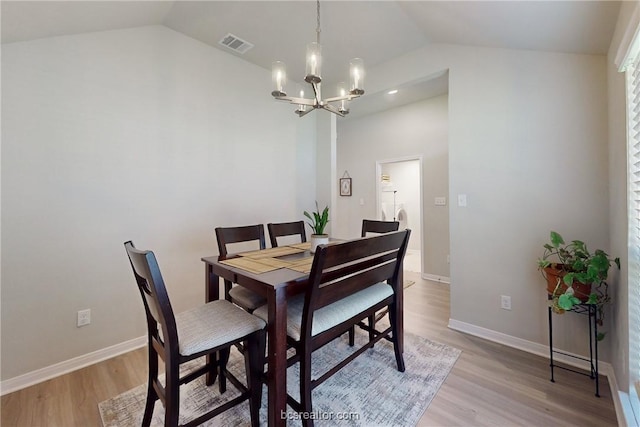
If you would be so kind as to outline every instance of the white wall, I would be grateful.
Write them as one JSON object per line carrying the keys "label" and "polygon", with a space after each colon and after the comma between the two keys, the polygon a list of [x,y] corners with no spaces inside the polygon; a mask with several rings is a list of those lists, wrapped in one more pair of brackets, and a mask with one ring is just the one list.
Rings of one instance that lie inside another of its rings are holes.
{"label": "white wall", "polygon": [[[162,27],[149,27],[2,45],[2,380],[144,334],[143,311],[121,243],[128,239],[156,251],[177,311],[203,301],[203,267],[199,257],[215,253],[214,226],[301,217],[300,207],[309,208],[316,195],[316,163],[315,120],[297,121],[286,104],[276,104],[263,89],[270,86],[268,72]],[[551,228],[602,249],[609,249],[609,171],[607,117],[607,69],[604,57],[441,45],[432,45],[368,70],[367,92],[371,93],[449,69],[449,201],[461,193],[468,194],[469,207],[450,206],[452,319],[546,345],[546,305],[543,281],[534,265]],[[354,178],[354,196],[329,202],[347,215],[334,221],[342,233],[376,206],[366,194],[364,208],[342,210],[345,199],[359,200],[360,182],[373,181],[376,169],[362,162],[348,168]],[[584,321],[564,315],[561,348],[586,353]],[[332,179],[317,185],[322,199],[335,199],[335,188],[344,168],[339,155]],[[75,311],[91,307],[94,321],[88,328],[75,328]],[[499,295],[512,295],[512,312],[499,309]],[[322,142],[330,146],[319,151],[330,159],[332,127]],[[606,341],[601,358],[610,360]],[[619,257],[619,241],[609,252]],[[617,156],[612,168],[623,168]]]}
{"label": "white wall", "polygon": [[[609,249],[609,221],[607,127],[607,93],[606,62],[603,56],[563,54],[434,44],[368,70],[368,91],[375,92],[387,88],[390,81],[397,85],[422,78],[444,69],[449,69],[449,200],[456,200],[458,194],[468,195],[468,206],[464,208],[452,205],[450,211],[451,259],[451,319],[537,343],[547,344],[546,297],[543,280],[535,266],[551,229],[557,230],[567,238],[585,240],[591,248]],[[586,323],[580,316],[568,315],[557,319],[557,347],[586,355],[588,345]],[[511,295],[513,309],[508,311],[500,309],[500,295]],[[610,342],[601,345],[601,358],[608,360]]]}
{"label": "white wall", "polygon": [[[339,232],[345,237],[354,237],[360,235],[362,218],[377,218],[376,193],[376,162],[422,156],[423,182],[423,214],[422,233],[412,232],[412,242],[420,247],[419,240],[423,239],[423,256],[424,273],[445,277],[449,276],[447,257],[449,250],[448,206],[440,207],[433,206],[434,196],[448,196],[448,107],[447,94],[357,119],[338,121],[338,176],[347,169],[353,180],[353,197],[340,197],[338,201],[341,219]],[[364,205],[360,205],[360,199],[364,199]]]}
{"label": "white wall", "polygon": [[[2,45],[2,374],[4,380],[145,334],[143,307],[122,244],[126,239],[156,252],[176,312],[204,302],[203,256],[217,254],[213,227],[301,219],[303,209],[310,209],[315,198],[315,119],[299,120],[287,104],[279,104],[269,96],[270,72],[161,26],[153,26]],[[92,309],[92,325],[76,329],[76,311],[87,308]]]}

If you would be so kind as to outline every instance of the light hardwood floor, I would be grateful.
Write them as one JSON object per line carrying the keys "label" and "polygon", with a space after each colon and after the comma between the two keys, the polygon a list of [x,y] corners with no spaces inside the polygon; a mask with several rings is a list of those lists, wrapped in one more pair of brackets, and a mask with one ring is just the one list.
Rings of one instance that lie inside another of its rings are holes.
{"label": "light hardwood floor", "polygon": [[[588,377],[557,369],[556,384],[549,381],[548,359],[536,356],[451,330],[447,326],[449,315],[449,285],[422,280],[417,273],[406,272],[405,278],[417,281],[414,285],[406,289],[405,308],[405,330],[460,349],[463,353],[419,422],[420,426],[616,426],[617,422],[607,378],[601,376],[600,386],[601,398],[594,397],[594,384]],[[101,422],[97,407],[98,403],[146,382],[146,350],[140,349],[2,397],[0,407],[2,427],[49,426],[100,426]]]}

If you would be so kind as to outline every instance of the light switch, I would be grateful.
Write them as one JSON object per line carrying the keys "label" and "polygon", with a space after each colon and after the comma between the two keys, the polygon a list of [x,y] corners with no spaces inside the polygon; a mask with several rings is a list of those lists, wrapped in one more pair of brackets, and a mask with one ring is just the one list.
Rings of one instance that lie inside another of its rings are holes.
{"label": "light switch", "polygon": [[467,205],[467,195],[465,194],[459,194],[458,197],[458,206],[461,207],[466,207]]}
{"label": "light switch", "polygon": [[360,201],[360,205],[363,206],[365,205],[365,202],[363,198],[361,198]]}
{"label": "light switch", "polygon": [[446,204],[446,197],[435,197],[435,205],[438,206],[445,206]]}

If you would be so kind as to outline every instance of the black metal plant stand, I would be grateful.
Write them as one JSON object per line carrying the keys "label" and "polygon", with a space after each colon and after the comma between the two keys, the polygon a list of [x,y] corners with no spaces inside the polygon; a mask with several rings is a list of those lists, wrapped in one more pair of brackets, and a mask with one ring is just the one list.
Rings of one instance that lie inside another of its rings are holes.
{"label": "black metal plant stand", "polygon": [[[588,358],[577,356],[553,349],[553,337],[552,333],[553,315],[553,309],[550,304],[548,308],[549,330],[550,365],[551,375],[551,382],[555,382],[554,377],[554,368],[562,369],[583,375],[589,376],[591,379],[595,379],[595,396],[600,398],[599,389],[598,349],[598,316],[598,305],[594,304],[578,304],[568,311],[588,316],[589,326],[589,343],[590,353]],[[577,359],[589,362],[590,366],[590,372],[588,373],[557,365],[554,362],[554,354],[557,353]],[[548,299],[552,299],[550,295]]]}

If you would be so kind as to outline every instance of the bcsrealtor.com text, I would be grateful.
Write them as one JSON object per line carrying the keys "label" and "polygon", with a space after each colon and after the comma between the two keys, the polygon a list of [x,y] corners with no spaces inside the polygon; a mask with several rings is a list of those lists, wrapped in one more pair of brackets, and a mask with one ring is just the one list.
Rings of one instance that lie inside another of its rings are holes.
{"label": "bcsrealtor.com text", "polygon": [[329,421],[333,420],[337,421],[346,420],[360,420],[360,414],[355,412],[324,412],[320,411],[304,412],[289,412],[281,411],[281,419],[294,421],[295,420],[320,420]]}

